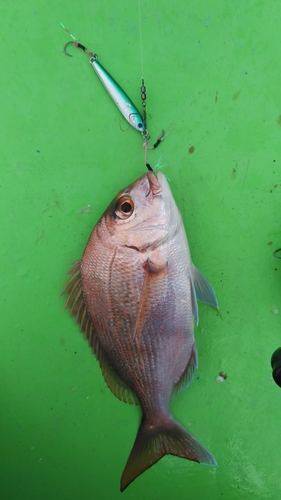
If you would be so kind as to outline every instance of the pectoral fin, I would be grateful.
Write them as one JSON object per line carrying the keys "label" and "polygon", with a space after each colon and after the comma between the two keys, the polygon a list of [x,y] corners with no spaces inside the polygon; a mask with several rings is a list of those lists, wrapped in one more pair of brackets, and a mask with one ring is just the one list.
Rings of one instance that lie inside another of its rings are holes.
{"label": "pectoral fin", "polygon": [[153,303],[156,290],[157,292],[158,299],[161,303],[161,298],[162,296],[164,301],[167,285],[167,279],[166,279],[168,267],[168,262],[162,258],[161,253],[155,251],[152,256],[148,257],[143,266],[144,272],[143,282],[140,297],[139,307],[134,329],[133,338],[134,340],[137,335],[137,333],[142,331],[142,326],[147,319],[149,312],[151,303]]}
{"label": "pectoral fin", "polygon": [[202,302],[213,306],[218,309],[218,304],[214,290],[206,278],[197,267],[193,265],[192,275],[194,287],[197,299]]}
{"label": "pectoral fin", "polygon": [[156,254],[158,253],[154,252],[153,259],[149,258],[147,260],[144,266],[144,268],[148,270],[149,272],[154,274],[159,273],[160,273],[167,270],[168,262],[164,260],[162,256]]}

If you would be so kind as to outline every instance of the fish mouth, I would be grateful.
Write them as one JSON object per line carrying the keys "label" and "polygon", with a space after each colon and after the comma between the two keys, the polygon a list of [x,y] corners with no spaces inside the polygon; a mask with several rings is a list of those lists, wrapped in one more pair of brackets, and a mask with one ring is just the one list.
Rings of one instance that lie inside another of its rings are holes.
{"label": "fish mouth", "polygon": [[[153,195],[157,195],[161,193],[162,191],[162,187],[157,176],[151,171],[147,173],[147,175],[150,187],[150,189]],[[159,174],[158,175],[159,177]]]}

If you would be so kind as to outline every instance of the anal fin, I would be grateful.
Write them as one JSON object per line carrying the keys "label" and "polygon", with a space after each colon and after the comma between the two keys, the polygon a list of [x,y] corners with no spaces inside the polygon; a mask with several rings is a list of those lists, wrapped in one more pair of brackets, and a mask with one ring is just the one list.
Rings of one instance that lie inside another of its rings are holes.
{"label": "anal fin", "polygon": [[197,297],[195,288],[193,280],[191,280],[191,296],[192,310],[192,314],[195,320],[197,325],[198,325],[199,321],[199,313],[198,308]]}
{"label": "anal fin", "polygon": [[188,386],[191,382],[193,378],[195,372],[198,366],[198,358],[196,344],[194,343],[192,350],[191,355],[185,370],[184,371],[179,380],[175,385],[173,389],[172,397],[174,397],[187,388]]}

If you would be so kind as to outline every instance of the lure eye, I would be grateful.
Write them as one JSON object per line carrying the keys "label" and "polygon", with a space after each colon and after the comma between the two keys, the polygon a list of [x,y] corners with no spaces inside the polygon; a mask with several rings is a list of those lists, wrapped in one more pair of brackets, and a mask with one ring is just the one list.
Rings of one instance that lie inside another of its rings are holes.
{"label": "lure eye", "polygon": [[115,208],[115,213],[118,218],[122,219],[126,219],[130,217],[134,211],[134,204],[132,199],[128,196],[122,196],[117,202]]}

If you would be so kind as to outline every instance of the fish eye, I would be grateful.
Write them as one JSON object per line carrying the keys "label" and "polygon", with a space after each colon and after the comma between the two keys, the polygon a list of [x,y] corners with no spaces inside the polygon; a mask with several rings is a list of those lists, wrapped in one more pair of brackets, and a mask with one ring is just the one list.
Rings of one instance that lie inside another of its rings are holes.
{"label": "fish eye", "polygon": [[129,202],[125,201],[121,206],[121,208],[120,206],[122,212],[125,213],[129,213],[131,210],[131,204]]}
{"label": "fish eye", "polygon": [[122,219],[126,219],[130,217],[134,211],[134,204],[132,199],[128,196],[122,196],[117,202],[115,208],[115,213],[118,218]]}

